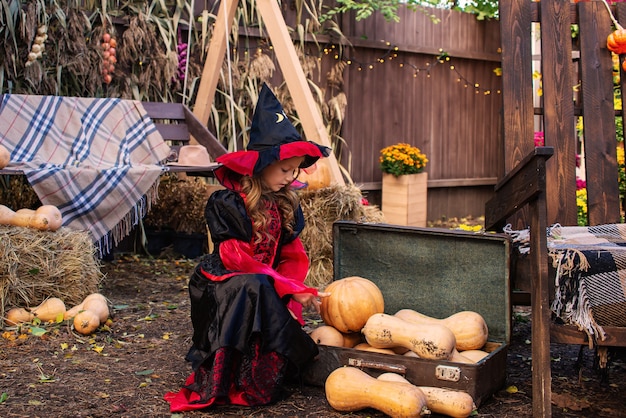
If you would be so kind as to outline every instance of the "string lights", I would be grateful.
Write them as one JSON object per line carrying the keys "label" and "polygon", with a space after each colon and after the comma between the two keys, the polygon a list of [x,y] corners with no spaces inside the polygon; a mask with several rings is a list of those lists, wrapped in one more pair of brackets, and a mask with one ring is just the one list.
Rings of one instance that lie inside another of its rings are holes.
{"label": "string lights", "polygon": [[[448,69],[455,73],[456,81],[462,86],[467,89],[473,89],[475,94],[482,94],[486,96],[493,94],[501,94],[501,88],[496,89],[484,87],[480,83],[469,79],[459,71],[452,58],[445,50],[439,48],[439,53],[426,62],[421,67],[410,62],[400,60],[399,53],[399,48],[386,41],[387,48],[382,55],[373,61],[367,62],[360,61],[354,57],[348,57],[343,54],[335,44],[331,44],[323,48],[317,58],[320,62],[325,55],[337,61],[341,60],[349,66],[356,68],[356,72],[367,72],[375,70],[380,64],[391,63],[410,70],[413,78],[424,75],[427,78],[431,78],[431,73],[436,66],[447,65]],[[501,68],[497,68],[493,71],[497,76],[501,75]],[[273,52],[273,45],[267,45],[266,48]],[[256,51],[263,48],[259,46],[253,49]],[[248,50],[246,49],[243,54],[248,55]]]}
{"label": "string lights", "polygon": [[[396,64],[403,68],[411,69],[413,78],[417,78],[420,74],[425,74],[426,79],[431,77],[431,72],[435,66],[440,65],[447,64],[449,69],[455,73],[457,82],[463,85],[464,88],[472,88],[476,94],[492,95],[492,93],[501,94],[501,89],[484,88],[479,82],[472,81],[465,77],[458,69],[447,52],[439,48],[439,54],[434,56],[431,61],[427,62],[421,67],[409,62],[399,62]],[[388,47],[382,56],[371,62],[360,62],[354,58],[350,58],[342,57],[340,53],[336,51],[336,45],[331,45],[322,49],[322,54],[327,55],[332,55],[335,60],[341,59],[351,66],[356,66],[357,71],[361,72],[365,69],[370,70],[374,70],[377,64],[381,64],[392,61],[399,61],[398,51],[398,47],[385,42]],[[498,69],[493,71],[500,76]]]}

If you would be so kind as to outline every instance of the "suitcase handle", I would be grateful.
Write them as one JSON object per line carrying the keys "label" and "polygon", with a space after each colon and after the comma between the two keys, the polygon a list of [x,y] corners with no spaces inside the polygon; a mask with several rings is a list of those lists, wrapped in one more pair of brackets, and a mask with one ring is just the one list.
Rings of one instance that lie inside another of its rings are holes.
{"label": "suitcase handle", "polygon": [[362,367],[374,369],[401,374],[403,375],[406,374],[406,366],[386,363],[366,360],[355,358],[348,358],[348,365],[356,367]]}

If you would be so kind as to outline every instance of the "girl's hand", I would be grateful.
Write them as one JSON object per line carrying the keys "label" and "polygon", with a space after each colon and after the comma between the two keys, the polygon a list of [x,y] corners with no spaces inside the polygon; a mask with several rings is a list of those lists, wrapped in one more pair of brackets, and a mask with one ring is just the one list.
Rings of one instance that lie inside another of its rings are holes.
{"label": "girl's hand", "polygon": [[321,299],[323,297],[327,297],[331,294],[327,292],[318,292],[318,295],[316,296],[310,293],[305,293],[295,294],[291,297],[299,303],[304,307],[312,306],[318,314],[320,313]]}

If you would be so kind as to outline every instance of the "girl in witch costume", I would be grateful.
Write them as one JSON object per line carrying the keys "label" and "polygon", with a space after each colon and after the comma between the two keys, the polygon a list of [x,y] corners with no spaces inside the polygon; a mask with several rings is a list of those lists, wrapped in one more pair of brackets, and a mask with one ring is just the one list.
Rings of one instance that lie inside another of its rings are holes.
{"label": "girl in witch costume", "polygon": [[216,160],[222,164],[214,173],[225,189],[212,193],[207,203],[205,214],[215,250],[200,261],[190,279],[191,319],[193,327],[193,345],[185,358],[191,362],[193,371],[180,391],[164,395],[172,412],[201,409],[214,405],[231,404],[253,406],[271,403],[280,399],[282,385],[318,354],[317,346],[302,328],[302,307],[311,306],[319,312],[320,298],[328,295],[303,284],[310,264],[299,236],[305,224],[296,193],[290,188],[300,169],[312,166],[318,159],[329,155],[331,149],[302,139],[285,115],[282,107],[267,85],[263,85],[253,116],[249,143],[246,150],[226,154]]}

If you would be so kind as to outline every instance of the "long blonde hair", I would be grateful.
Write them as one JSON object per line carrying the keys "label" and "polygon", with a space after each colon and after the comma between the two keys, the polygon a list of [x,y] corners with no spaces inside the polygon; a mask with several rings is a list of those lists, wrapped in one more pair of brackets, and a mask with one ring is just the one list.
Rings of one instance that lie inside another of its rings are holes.
{"label": "long blonde hair", "polygon": [[253,234],[257,243],[261,241],[264,235],[268,235],[267,228],[270,221],[265,202],[276,202],[280,213],[282,229],[292,234],[295,224],[295,211],[298,206],[298,196],[289,186],[275,192],[265,186],[260,177],[253,177],[243,176],[240,181],[242,192],[246,195],[245,204],[248,213],[252,221],[253,227]]}

